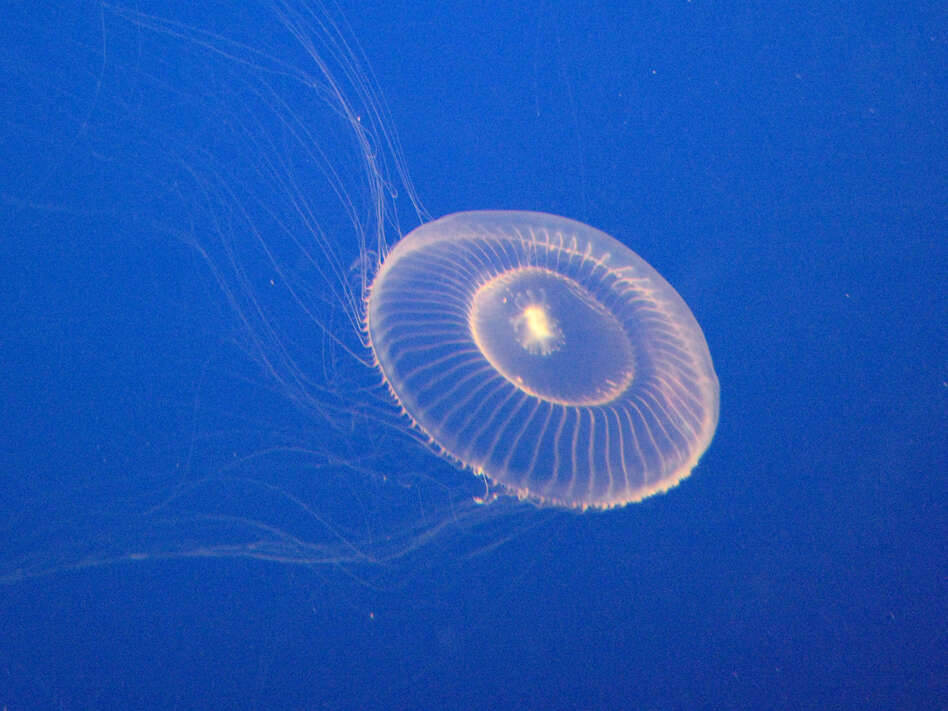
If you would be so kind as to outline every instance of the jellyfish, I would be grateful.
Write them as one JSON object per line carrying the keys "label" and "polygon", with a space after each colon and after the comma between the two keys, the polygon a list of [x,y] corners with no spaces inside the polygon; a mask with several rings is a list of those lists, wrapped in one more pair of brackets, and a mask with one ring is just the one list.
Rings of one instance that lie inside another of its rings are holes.
{"label": "jellyfish", "polygon": [[609,235],[571,219],[533,212],[487,211],[452,214],[419,227],[399,242],[385,260],[370,288],[366,326],[376,361],[390,389],[414,424],[450,459],[485,476],[522,499],[577,509],[617,507],[671,488],[688,476],[710,443],[718,420],[719,388],[705,338],[691,311],[673,288],[639,256]]}
{"label": "jellyfish", "polygon": [[[49,222],[49,253],[72,244],[68,274],[20,305],[30,324],[64,324],[55,349],[39,339],[22,353],[63,352],[51,372],[63,379],[70,411],[107,413],[112,419],[80,418],[95,433],[73,439],[42,474],[27,453],[38,449],[45,462],[47,445],[26,435],[11,470],[34,472],[27,480],[9,477],[0,508],[6,545],[0,560],[0,582],[130,560],[236,556],[299,564],[375,564],[409,559],[436,539],[440,550],[488,547],[516,528],[554,517],[556,509],[607,509],[665,490],[687,475],[710,442],[717,416],[717,384],[701,330],[676,292],[620,242],[577,222],[535,213],[465,213],[433,220],[419,198],[385,102],[347,24],[332,5],[264,0],[257,15],[235,5],[204,17],[156,15],[122,3],[75,5],[64,22],[60,9],[23,11],[12,25],[31,28],[0,49],[15,77],[8,145],[24,147],[0,191],[15,213],[6,224],[11,235]],[[98,275],[103,266],[82,261],[115,250],[106,291],[83,318],[65,319],[50,304],[77,301],[67,289],[76,274]],[[83,433],[50,407],[46,430]],[[41,378],[30,404],[47,401]],[[74,72],[48,72],[51,59]]]}

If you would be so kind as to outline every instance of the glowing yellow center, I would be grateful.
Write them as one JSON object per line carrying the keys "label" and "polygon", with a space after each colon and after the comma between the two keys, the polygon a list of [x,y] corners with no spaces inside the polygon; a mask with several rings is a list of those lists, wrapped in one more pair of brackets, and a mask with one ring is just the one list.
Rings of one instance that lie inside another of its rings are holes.
{"label": "glowing yellow center", "polygon": [[544,304],[533,303],[526,306],[512,321],[518,341],[522,347],[532,354],[549,355],[558,349],[562,344],[562,334],[556,322],[550,315]]}
{"label": "glowing yellow center", "polygon": [[526,325],[532,337],[539,340],[545,340],[549,338],[553,335],[550,320],[546,312],[541,307],[533,305],[526,308],[523,315],[526,321]]}

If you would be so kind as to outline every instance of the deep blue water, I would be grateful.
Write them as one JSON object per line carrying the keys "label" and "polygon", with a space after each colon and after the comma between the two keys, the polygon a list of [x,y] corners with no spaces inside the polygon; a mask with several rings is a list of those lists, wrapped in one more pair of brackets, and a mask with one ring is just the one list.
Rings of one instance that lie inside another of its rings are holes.
{"label": "deep blue water", "polygon": [[[340,29],[360,61],[353,78],[378,83],[368,104],[325,41],[334,34],[290,1],[284,17],[305,30],[296,38],[273,15],[280,5],[144,3],[129,11],[92,3],[10,3],[0,30],[0,471],[0,706],[10,709],[164,708],[649,709],[939,709],[948,700],[948,511],[948,289],[944,14],[932,3],[537,3],[353,2]],[[345,283],[360,293],[356,219],[370,237],[378,203],[390,243],[426,216],[483,208],[542,210],[582,220],[616,236],[656,267],[681,293],[705,331],[721,384],[721,419],[714,442],[691,477],[667,494],[606,513],[562,513],[504,501],[478,506],[484,485],[423,449],[389,402],[338,302]],[[339,95],[350,102],[371,143],[359,148],[338,110]],[[310,38],[341,84],[334,96],[303,49]],[[367,182],[366,154],[389,181],[377,197]],[[413,202],[392,155],[401,155],[420,202]],[[346,192],[342,201],[326,186],[326,167]],[[400,154],[383,139],[398,134]],[[317,224],[329,251],[318,252]]]}

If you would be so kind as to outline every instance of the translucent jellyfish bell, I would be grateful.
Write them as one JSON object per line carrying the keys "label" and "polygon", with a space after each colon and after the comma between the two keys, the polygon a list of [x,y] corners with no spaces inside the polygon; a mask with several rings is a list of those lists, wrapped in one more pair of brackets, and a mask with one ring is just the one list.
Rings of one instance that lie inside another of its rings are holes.
{"label": "translucent jellyfish bell", "polygon": [[640,257],[609,235],[576,221],[547,214],[527,212],[465,212],[444,217],[413,230],[391,250],[370,288],[367,328],[376,360],[391,390],[409,416],[447,455],[522,498],[578,509],[620,506],[671,488],[690,473],[712,440],[718,418],[719,388],[704,335],[686,304],[672,287]]}

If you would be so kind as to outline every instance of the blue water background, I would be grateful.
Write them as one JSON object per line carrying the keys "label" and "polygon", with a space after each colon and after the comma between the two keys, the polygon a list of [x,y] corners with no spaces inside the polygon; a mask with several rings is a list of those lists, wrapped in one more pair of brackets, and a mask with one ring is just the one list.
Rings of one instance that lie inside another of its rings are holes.
{"label": "blue water background", "polygon": [[[279,393],[229,339],[239,328],[208,268],[186,239],[199,199],[128,200],[154,168],[140,136],[163,136],[172,148],[190,145],[206,125],[171,102],[161,116],[113,66],[135,68],[152,46],[94,3],[14,3],[0,35],[0,384],[0,575],[0,707],[11,709],[171,708],[336,709],[940,709],[948,705],[948,525],[948,345],[945,16],[935,3],[628,3],[453,3],[401,0],[342,8],[386,100],[412,178],[430,215],[482,208],[539,209],[583,220],[618,237],[655,266],[681,293],[705,331],[721,384],[721,419],[715,440],[691,478],[668,494],[614,512],[578,514],[522,513],[493,522],[472,547],[443,508],[430,513],[450,525],[398,562],[377,566],[262,562],[245,556],[163,557],[169,546],[194,553],[220,538],[185,519],[158,534],[136,520],[142,506],[225,466],[230,450],[194,435],[222,429],[227,445],[244,437],[236,422],[247,411],[247,451],[268,446],[277,430],[307,449],[320,437],[309,414]],[[212,3],[198,11],[164,4],[144,10],[251,39],[271,8]],[[291,487],[321,474],[310,457],[265,459],[255,478]],[[379,455],[438,478],[452,467],[398,437]],[[167,97],[195,92],[184,52],[167,58]],[[298,510],[277,499],[260,501],[259,518],[295,531]],[[240,145],[214,144],[215,157],[252,180],[254,165]],[[401,227],[410,230],[414,211],[403,193],[398,199]],[[260,493],[231,482],[222,490],[245,502]],[[252,388],[213,375],[227,368],[248,375]],[[351,497],[371,510],[376,485],[375,481]],[[265,48],[272,56],[294,52],[289,43]]]}

